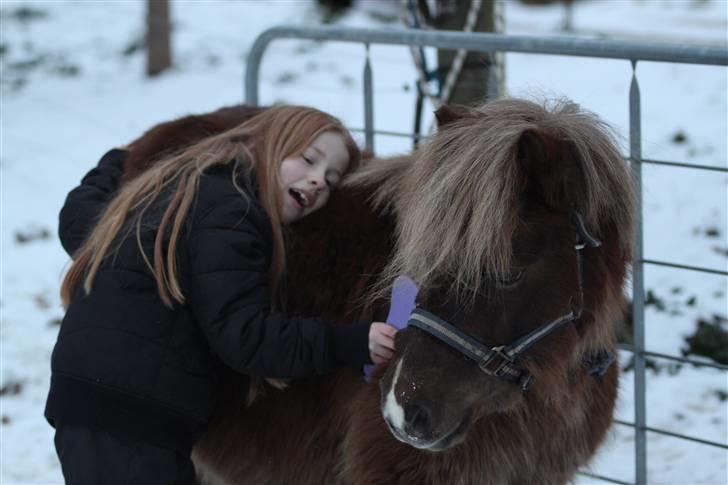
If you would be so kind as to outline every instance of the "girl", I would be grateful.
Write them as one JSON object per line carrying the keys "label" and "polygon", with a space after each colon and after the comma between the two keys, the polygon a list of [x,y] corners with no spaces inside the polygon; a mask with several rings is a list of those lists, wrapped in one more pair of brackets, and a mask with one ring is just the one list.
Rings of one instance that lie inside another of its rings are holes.
{"label": "girl", "polygon": [[45,415],[56,430],[56,447],[67,483],[187,483],[195,480],[189,451],[213,412],[219,362],[250,376],[292,378],[326,374],[342,366],[385,362],[392,356],[394,328],[382,323],[335,325],[315,319],[288,318],[271,310],[285,265],[283,226],[320,209],[348,171],[357,167],[361,154],[345,128],[328,114],[306,107],[282,106],[267,109],[237,127],[207,139],[161,161],[122,187],[115,195],[127,151],[112,149],[69,195],[60,215],[59,239],[74,259],[60,290],[67,309],[52,357],[52,377]]}

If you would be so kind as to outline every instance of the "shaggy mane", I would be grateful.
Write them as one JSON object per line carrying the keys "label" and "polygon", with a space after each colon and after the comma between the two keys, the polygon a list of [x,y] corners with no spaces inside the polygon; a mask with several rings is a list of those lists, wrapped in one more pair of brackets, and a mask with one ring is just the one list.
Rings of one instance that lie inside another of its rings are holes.
{"label": "shaggy mane", "polygon": [[[376,208],[394,211],[398,221],[397,242],[395,253],[382,278],[382,288],[399,274],[408,274],[423,290],[433,285],[435,276],[448,275],[456,282],[452,290],[458,298],[469,299],[488,276],[507,273],[510,268],[512,238],[521,220],[521,202],[525,175],[518,161],[518,143],[525,131],[535,131],[557,140],[569,142],[581,173],[580,192],[574,202],[592,232],[599,238],[603,227],[633,227],[632,181],[610,127],[595,115],[568,101],[558,101],[551,106],[518,99],[503,99],[488,103],[446,126],[425,141],[411,156],[370,163],[348,179],[346,186],[376,187],[372,200]],[[623,231],[624,238],[621,242],[624,251],[631,253],[630,231]]]}

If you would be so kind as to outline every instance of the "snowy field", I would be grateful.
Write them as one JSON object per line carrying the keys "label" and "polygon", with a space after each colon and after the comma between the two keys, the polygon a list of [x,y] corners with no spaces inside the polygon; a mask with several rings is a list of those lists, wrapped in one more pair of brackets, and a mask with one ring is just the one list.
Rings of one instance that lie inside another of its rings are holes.
{"label": "snowy field", "polygon": [[[309,1],[173,1],[175,69],[153,80],[144,78],[144,54],[138,47],[144,29],[144,1],[15,2],[0,0],[0,177],[1,183],[0,260],[0,484],[63,483],[52,442],[53,432],[41,416],[49,381],[49,359],[62,311],[57,290],[68,261],[56,237],[57,214],[68,191],[108,148],[129,142],[154,123],[242,101],[245,55],[255,37],[267,27],[283,24],[314,25],[321,23],[321,15]],[[728,76],[726,68],[642,63],[637,68],[642,96],[643,157],[725,167],[728,159]],[[728,177],[722,173],[644,167],[645,257],[722,270],[728,268]],[[264,58],[261,73],[261,103],[290,102],[312,105],[332,112],[354,128],[363,126],[361,75],[365,50],[361,46],[288,40],[273,43]],[[683,42],[728,48],[728,5],[725,0],[607,0],[577,2],[573,22],[576,35],[644,42]],[[508,93],[535,99],[566,96],[603,116],[626,138],[628,134],[628,94],[631,72],[629,62],[518,54],[505,57]],[[728,379],[725,372],[657,361],[658,369],[648,372],[647,395],[648,425],[721,443],[728,443]],[[727,304],[728,278],[648,266],[645,286],[653,292],[654,304],[647,305],[647,349],[679,356],[699,319],[716,322],[726,331]],[[728,452],[651,433],[647,435],[649,483],[696,484],[728,484]],[[374,71],[376,127],[407,132],[412,126],[415,98],[412,82],[415,78],[408,49],[374,46],[371,52]],[[590,471],[625,481],[634,481],[634,439],[632,429],[616,425]],[[560,36],[563,6],[529,7],[507,1],[505,16],[507,33]],[[384,28],[398,28],[396,1],[361,1],[336,25]],[[633,421],[633,374],[627,370],[622,377],[618,419]],[[380,156],[407,150],[409,141],[378,135],[375,145]],[[595,479],[579,476],[576,483],[595,483]]]}

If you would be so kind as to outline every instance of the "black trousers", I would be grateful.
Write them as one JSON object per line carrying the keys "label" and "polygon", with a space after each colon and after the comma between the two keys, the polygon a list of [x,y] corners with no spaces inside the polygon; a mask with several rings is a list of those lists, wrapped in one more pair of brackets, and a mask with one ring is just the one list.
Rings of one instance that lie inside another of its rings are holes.
{"label": "black trousers", "polygon": [[194,467],[189,457],[178,451],[160,448],[143,443],[133,442],[119,436],[76,426],[65,426],[57,423],[54,443],[61,463],[63,475],[67,485],[88,485],[111,484],[140,485],[191,485],[196,483]]}

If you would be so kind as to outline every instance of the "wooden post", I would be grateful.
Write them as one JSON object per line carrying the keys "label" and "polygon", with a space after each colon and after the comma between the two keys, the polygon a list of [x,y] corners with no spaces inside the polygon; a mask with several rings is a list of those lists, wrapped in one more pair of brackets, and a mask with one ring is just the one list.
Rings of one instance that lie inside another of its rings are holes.
{"label": "wooden post", "polygon": [[147,55],[147,76],[151,77],[160,73],[172,65],[170,36],[171,31],[170,18],[169,0],[147,0],[147,33],[146,37]]}
{"label": "wooden post", "polygon": [[[487,98],[500,94],[502,89],[500,77],[496,65],[496,56],[480,52],[468,52],[460,74],[457,79],[447,103],[470,105],[483,103]],[[437,0],[438,9],[434,21],[435,27],[439,30],[448,30],[463,31],[471,4],[471,0]],[[477,32],[496,32],[496,0],[482,0],[482,4],[472,31]],[[456,56],[456,51],[450,50],[438,50],[438,67],[441,88]]]}

